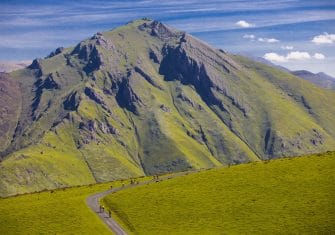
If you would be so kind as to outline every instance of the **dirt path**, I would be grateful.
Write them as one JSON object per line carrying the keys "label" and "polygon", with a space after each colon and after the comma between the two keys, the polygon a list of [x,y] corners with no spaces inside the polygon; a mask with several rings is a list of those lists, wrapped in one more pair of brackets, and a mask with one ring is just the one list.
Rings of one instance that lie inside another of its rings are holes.
{"label": "dirt path", "polygon": [[89,196],[86,200],[87,205],[97,214],[100,218],[115,234],[119,235],[125,235],[127,234],[113,218],[109,218],[109,216],[106,211],[102,212],[100,211],[100,207],[99,200],[105,196],[113,192],[117,191],[117,189],[113,189],[109,190],[102,192]]}
{"label": "dirt path", "polygon": [[110,229],[117,235],[125,235],[127,234],[125,230],[112,218],[114,217],[109,217],[108,213],[106,210],[102,212],[101,210],[100,212],[100,206],[99,201],[108,194],[120,191],[124,189],[136,187],[143,185],[148,185],[146,184],[154,183],[165,180],[173,178],[191,173],[192,172],[180,172],[172,175],[168,175],[160,176],[158,180],[157,179],[153,179],[146,181],[141,182],[137,184],[130,184],[123,187],[119,187],[114,189],[112,189],[105,191],[89,196],[86,200],[87,205],[91,208]]}

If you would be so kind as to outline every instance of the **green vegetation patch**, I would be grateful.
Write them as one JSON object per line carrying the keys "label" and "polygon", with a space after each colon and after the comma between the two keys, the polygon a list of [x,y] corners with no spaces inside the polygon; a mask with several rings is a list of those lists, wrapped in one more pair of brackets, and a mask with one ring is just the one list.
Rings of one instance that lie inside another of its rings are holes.
{"label": "green vegetation patch", "polygon": [[[0,199],[0,234],[4,234],[8,235],[15,234],[71,234],[112,234],[110,230],[86,204],[86,198],[92,194],[107,190],[112,186],[117,188],[123,184],[130,184],[128,179],[123,181],[116,181],[108,183],[77,187],[44,192],[24,195]],[[139,181],[148,179],[144,177],[137,180]]]}
{"label": "green vegetation patch", "polygon": [[124,190],[108,196],[103,199],[105,204],[109,205],[122,225],[131,233],[144,234],[243,234],[284,234],[288,233],[295,234],[327,234],[335,232],[335,201],[334,197],[335,189],[335,152],[325,154],[307,156],[290,159],[286,158],[263,162],[257,162],[239,165],[228,168],[219,168],[176,178],[131,189]]}

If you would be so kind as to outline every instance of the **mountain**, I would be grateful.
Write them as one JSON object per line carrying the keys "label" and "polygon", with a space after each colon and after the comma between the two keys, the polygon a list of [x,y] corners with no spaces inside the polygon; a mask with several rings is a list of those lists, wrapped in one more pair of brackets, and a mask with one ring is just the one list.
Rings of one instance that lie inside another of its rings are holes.
{"label": "mountain", "polygon": [[21,69],[27,67],[30,63],[31,65],[31,61],[0,61],[0,72],[11,72],[15,70]]}
{"label": "mountain", "polygon": [[322,72],[318,73],[313,73],[309,71],[305,70],[300,70],[292,71],[287,68],[283,67],[284,66],[277,65],[261,57],[252,57],[252,59],[253,59],[264,64],[277,68],[285,72],[291,73],[296,76],[306,80],[320,87],[327,89],[335,89],[335,78],[332,77]]}
{"label": "mountain", "polygon": [[335,93],[318,87],[291,74],[238,55],[234,55],[216,49],[186,33],[175,30],[157,21],[144,19],[134,21],[108,32],[99,33],[71,48],[59,48],[44,59],[36,59],[29,67],[6,74],[0,74],[0,97],[3,103],[0,122],[1,152],[2,160],[0,164],[0,196],[85,184],[193,168],[197,169],[288,156],[327,151],[335,148]]}
{"label": "mountain", "polygon": [[316,73],[316,74],[306,70],[300,70],[292,71],[282,66],[278,65],[275,64],[261,57],[252,57],[252,59],[253,59],[264,64],[278,68],[278,69],[283,71],[288,72],[296,76],[306,80],[322,88],[329,89],[335,89],[335,78],[330,76],[329,75],[322,72]]}
{"label": "mountain", "polygon": [[316,74],[305,70],[298,70],[296,71],[292,71],[291,73],[295,75],[311,82],[323,88],[330,89],[335,89],[335,78],[328,75],[322,72]]}

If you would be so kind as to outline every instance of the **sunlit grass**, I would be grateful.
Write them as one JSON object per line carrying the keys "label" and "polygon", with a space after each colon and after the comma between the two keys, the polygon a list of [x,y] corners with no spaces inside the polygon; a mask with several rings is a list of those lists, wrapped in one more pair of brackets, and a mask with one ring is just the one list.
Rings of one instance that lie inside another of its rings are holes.
{"label": "sunlit grass", "polygon": [[335,152],[322,155],[317,155],[301,157],[290,159],[288,158],[266,162],[261,162],[239,165],[228,168],[221,168],[202,172],[132,189],[128,189],[108,196],[103,200],[114,211],[117,218],[131,233],[142,234],[266,234],[279,233],[283,234],[290,233],[296,234],[317,233],[321,234],[335,232],[335,211],[334,207],[335,179]]}
{"label": "sunlit grass", "polygon": [[[24,195],[0,199],[0,234],[86,234],[112,234],[109,229],[94,213],[86,204],[86,198],[92,194],[110,189],[110,186],[118,187],[124,184],[129,184],[129,180],[124,180],[100,184],[70,188]],[[137,178],[138,181],[147,180],[148,177]]]}

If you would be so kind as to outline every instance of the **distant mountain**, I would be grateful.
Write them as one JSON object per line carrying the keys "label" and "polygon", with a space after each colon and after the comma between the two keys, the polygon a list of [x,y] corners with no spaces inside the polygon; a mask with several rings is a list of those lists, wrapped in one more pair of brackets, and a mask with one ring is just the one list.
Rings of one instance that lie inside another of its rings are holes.
{"label": "distant mountain", "polygon": [[292,71],[291,73],[295,75],[311,82],[321,87],[328,89],[335,89],[335,78],[328,75],[322,72],[316,74],[305,70],[299,70],[297,71]]}
{"label": "distant mountain", "polygon": [[27,67],[30,63],[31,65],[31,61],[0,61],[0,72],[11,72],[15,70],[21,69]]}
{"label": "distant mountain", "polygon": [[275,64],[261,57],[253,57],[253,59],[257,61],[277,68],[283,71],[288,72],[292,74],[308,81],[322,88],[329,89],[335,89],[335,78],[328,75],[322,72],[317,73],[313,73],[306,70],[302,70],[292,71],[282,66],[278,65]]}
{"label": "distant mountain", "polygon": [[0,196],[61,187],[107,181],[115,179],[190,169],[206,168],[279,157],[335,150],[335,93],[315,86],[286,72],[241,56],[233,55],[216,49],[186,33],[178,31],[156,21],[144,19],[135,21],[108,32],[99,33],[71,48],[60,48],[44,59],[36,59],[29,67],[0,76],[0,99],[3,103],[0,119],[1,152],[2,160],[0,164]]}

